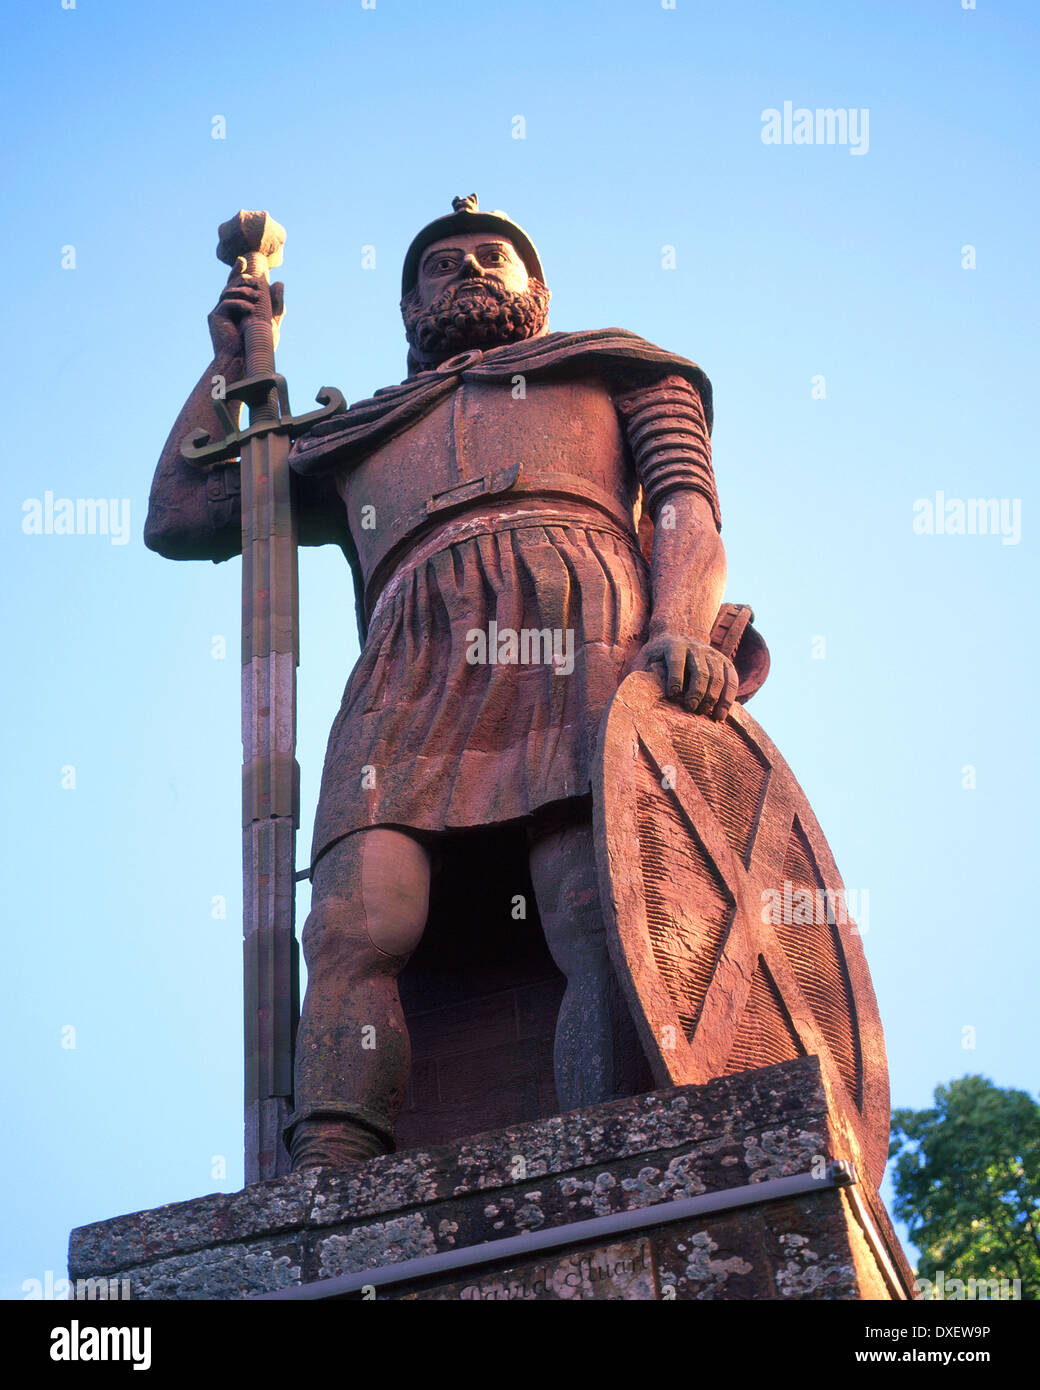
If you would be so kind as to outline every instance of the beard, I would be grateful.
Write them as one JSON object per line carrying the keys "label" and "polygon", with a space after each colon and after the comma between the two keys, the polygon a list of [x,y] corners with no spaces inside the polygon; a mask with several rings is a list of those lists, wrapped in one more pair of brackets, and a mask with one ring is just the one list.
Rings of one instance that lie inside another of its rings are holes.
{"label": "beard", "polygon": [[530,338],[543,332],[547,323],[550,292],[541,281],[531,278],[527,291],[517,294],[508,292],[495,280],[468,280],[450,287],[429,306],[422,306],[415,291],[402,299],[401,308],[409,348],[409,373],[426,370],[458,352],[468,349],[493,347]]}

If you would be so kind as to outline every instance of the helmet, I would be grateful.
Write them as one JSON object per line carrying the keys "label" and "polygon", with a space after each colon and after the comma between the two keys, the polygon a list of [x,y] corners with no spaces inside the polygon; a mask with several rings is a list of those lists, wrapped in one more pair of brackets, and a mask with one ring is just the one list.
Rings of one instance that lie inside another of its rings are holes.
{"label": "helmet", "polygon": [[454,234],[462,234],[486,230],[495,232],[511,241],[531,277],[543,281],[544,277],[537,251],[526,233],[501,211],[482,212],[478,208],[477,194],[452,199],[453,213],[435,220],[422,229],[413,240],[406,253],[402,275],[402,299],[416,288],[420,261],[427,247]]}

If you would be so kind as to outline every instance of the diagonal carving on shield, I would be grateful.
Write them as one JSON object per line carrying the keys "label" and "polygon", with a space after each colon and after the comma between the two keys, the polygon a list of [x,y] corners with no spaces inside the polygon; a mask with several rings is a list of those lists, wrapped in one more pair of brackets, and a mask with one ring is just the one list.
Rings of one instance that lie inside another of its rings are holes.
{"label": "diagonal carving on shield", "polygon": [[889,1141],[889,1088],[883,1034],[858,927],[848,914],[844,886],[818,823],[800,786],[774,744],[740,704],[721,722],[691,714],[664,698],[655,676],[637,671],[623,681],[603,718],[593,788],[597,864],[611,953],[657,1085],[692,1084],[806,1055],[817,1055],[829,1090],[876,1186],[883,1176]]}

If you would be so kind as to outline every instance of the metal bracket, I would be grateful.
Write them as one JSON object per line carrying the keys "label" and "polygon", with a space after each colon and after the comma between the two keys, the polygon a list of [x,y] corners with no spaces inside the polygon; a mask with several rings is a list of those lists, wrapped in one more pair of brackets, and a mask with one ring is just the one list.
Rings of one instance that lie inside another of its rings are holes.
{"label": "metal bracket", "polygon": [[[284,377],[278,374],[247,377],[227,387],[223,397],[213,401],[215,411],[226,432],[223,440],[212,442],[210,433],[202,429],[193,430],[181,443],[181,456],[195,466],[205,466],[237,457],[246,441],[274,433],[287,434],[293,440],[320,421],[346,412],[346,401],[337,388],[321,387],[315,398],[323,408],[297,417],[291,415],[287,386]],[[252,407],[264,404],[273,391],[277,394],[279,417],[238,429],[227,405],[227,401],[238,401]]]}
{"label": "metal bracket", "polygon": [[854,1163],[848,1159],[834,1159],[827,1165],[827,1179],[838,1187],[849,1187],[858,1184],[858,1177]]}

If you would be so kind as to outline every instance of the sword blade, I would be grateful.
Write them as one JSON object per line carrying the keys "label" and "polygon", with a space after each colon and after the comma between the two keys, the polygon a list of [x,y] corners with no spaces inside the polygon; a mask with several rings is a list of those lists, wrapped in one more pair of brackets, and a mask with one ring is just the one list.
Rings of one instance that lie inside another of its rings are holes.
{"label": "sword blade", "polygon": [[[299,967],[295,928],[295,840],[299,819],[299,769],[296,760],[296,668],[298,664],[298,577],[296,525],[291,502],[288,437],[270,433],[247,441],[242,450],[241,477],[243,560],[242,685],[245,1095],[246,1183],[288,1173],[290,1169],[281,1134],[292,1107],[294,1041],[299,1014]],[[272,407],[265,406],[253,411],[253,424]]]}

